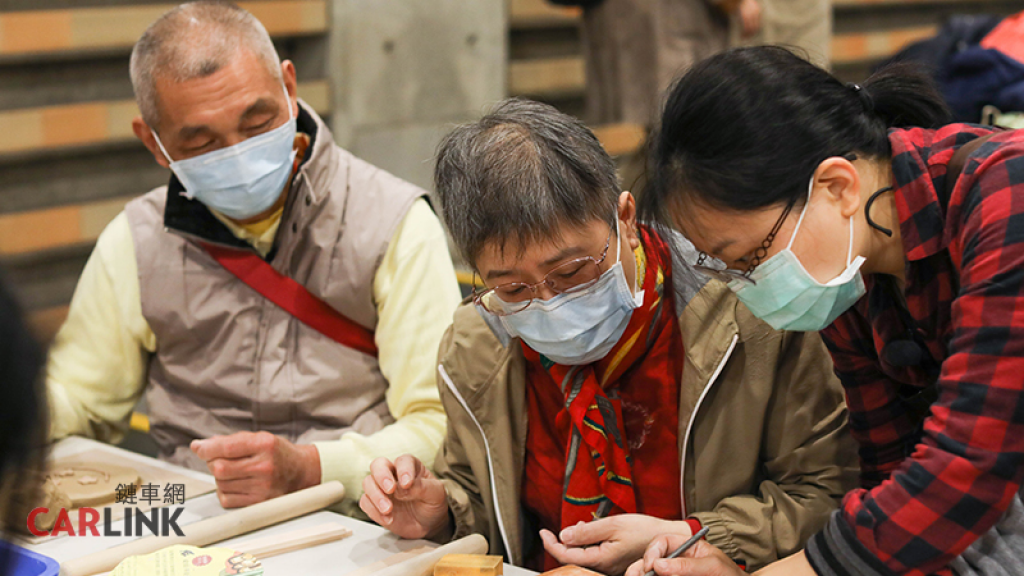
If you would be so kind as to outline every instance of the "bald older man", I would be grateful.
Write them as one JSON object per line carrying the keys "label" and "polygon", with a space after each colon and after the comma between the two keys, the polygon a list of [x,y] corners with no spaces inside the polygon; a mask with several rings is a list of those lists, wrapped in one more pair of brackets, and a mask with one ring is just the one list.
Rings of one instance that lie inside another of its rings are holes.
{"label": "bald older man", "polygon": [[373,458],[411,453],[432,461],[444,431],[445,421],[434,380],[434,359],[442,335],[460,298],[444,234],[422,190],[360,160],[338,147],[324,122],[296,96],[296,70],[290,61],[281,62],[264,27],[250,14],[229,3],[203,1],[180,5],[154,22],[137,43],[131,57],[131,76],[141,116],[133,122],[134,131],[160,164],[173,172],[168,185],[137,198],[103,232],[78,284],[67,319],[52,348],[47,373],[54,438],[76,434],[116,441],[140,395],[147,395],[152,435],[164,460],[213,472],[224,507],[242,506],[329,480],[341,480],[355,500]]}

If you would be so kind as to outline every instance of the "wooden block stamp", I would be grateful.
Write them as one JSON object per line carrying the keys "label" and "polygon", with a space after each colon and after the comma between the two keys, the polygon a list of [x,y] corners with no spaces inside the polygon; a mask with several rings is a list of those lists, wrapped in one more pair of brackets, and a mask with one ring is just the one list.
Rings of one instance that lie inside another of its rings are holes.
{"label": "wooden block stamp", "polygon": [[443,557],[434,567],[434,576],[501,576],[503,572],[503,560],[501,556],[492,556],[472,554],[450,554]]}

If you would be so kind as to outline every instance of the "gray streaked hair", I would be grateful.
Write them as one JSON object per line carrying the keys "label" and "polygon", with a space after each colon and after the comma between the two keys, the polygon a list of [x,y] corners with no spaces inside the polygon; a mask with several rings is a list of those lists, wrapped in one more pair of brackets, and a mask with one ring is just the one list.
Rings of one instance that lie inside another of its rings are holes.
{"label": "gray streaked hair", "polygon": [[159,118],[159,103],[155,88],[155,78],[162,77],[179,82],[212,75],[230,62],[240,49],[248,50],[265,64],[269,72],[277,79],[281,79],[280,59],[267,31],[260,21],[248,12],[232,3],[220,0],[200,0],[177,6],[152,23],[135,45],[130,59],[130,73],[137,103],[145,122],[152,128],[156,128]]}
{"label": "gray streaked hair", "polygon": [[442,213],[456,245],[472,266],[487,243],[496,242],[502,252],[509,243],[522,251],[528,243],[557,239],[563,226],[583,226],[595,220],[606,222],[614,228],[620,191],[615,165],[594,134],[579,120],[548,105],[524,99],[510,99],[498,104],[492,111],[477,122],[457,127],[440,143],[435,171],[435,187]]}

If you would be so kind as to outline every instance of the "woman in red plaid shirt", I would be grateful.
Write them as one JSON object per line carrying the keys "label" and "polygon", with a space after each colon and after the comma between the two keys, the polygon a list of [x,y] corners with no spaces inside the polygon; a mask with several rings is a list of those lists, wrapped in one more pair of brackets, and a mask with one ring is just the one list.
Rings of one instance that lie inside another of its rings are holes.
{"label": "woman in red plaid shirt", "polygon": [[[824,530],[813,537],[802,552],[759,571],[759,575],[1024,574],[1024,505],[1020,502],[1024,468],[1024,133],[948,122],[948,111],[928,78],[917,69],[901,66],[884,69],[860,86],[844,83],[783,49],[764,47],[731,51],[704,61],[683,77],[670,93],[655,144],[653,185],[641,199],[641,214],[679,227],[703,252],[698,262],[708,274],[727,282],[752,312],[779,330],[822,331],[847,395],[852,431],[860,445],[862,488],[849,493]],[[684,559],[655,561],[680,542],[671,536],[657,540],[630,576],[654,568],[658,574],[725,575],[739,570],[707,543],[696,547]]]}

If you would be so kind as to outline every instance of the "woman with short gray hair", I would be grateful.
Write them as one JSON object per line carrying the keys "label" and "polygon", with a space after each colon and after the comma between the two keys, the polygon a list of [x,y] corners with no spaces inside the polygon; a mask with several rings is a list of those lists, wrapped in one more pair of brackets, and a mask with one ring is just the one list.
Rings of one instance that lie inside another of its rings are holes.
{"label": "woman with short gray hair", "polygon": [[442,142],[435,173],[441,209],[457,245],[484,285],[457,311],[440,350],[439,386],[449,421],[447,436],[432,472],[412,457],[374,461],[360,505],[369,516],[401,537],[447,539],[480,532],[489,538],[492,552],[537,570],[573,563],[620,575],[655,536],[668,532],[689,534],[707,526],[709,540],[752,569],[797,551],[836,507],[836,498],[855,483],[854,453],[840,391],[818,336],[774,331],[751,315],[724,285],[698,275],[685,263],[686,241],[637,221],[634,197],[619,188],[613,163],[591,131],[577,120],[541,103],[510,99],[476,123],[458,127]]}

